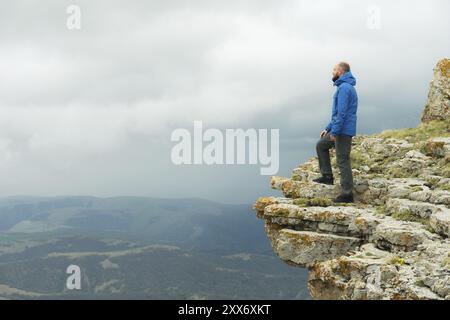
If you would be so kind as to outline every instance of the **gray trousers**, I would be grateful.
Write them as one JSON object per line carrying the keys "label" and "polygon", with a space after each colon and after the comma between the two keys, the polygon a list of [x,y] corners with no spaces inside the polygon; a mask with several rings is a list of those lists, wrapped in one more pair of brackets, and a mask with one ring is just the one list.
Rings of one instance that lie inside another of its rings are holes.
{"label": "gray trousers", "polygon": [[335,147],[336,151],[337,165],[340,171],[341,178],[340,182],[341,186],[341,193],[345,195],[352,194],[353,188],[353,180],[350,156],[352,140],[352,136],[342,135],[338,135],[335,142],[330,139],[330,134],[328,133],[317,142],[316,149],[319,161],[320,170],[322,175],[332,175],[332,170],[329,151],[331,148]]}

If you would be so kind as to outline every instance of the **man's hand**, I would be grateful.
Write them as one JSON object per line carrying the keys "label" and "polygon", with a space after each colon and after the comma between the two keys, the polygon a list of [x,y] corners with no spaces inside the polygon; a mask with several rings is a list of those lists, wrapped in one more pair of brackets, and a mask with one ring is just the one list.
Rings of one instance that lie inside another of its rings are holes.
{"label": "man's hand", "polygon": [[331,140],[335,142],[336,141],[336,137],[335,136],[330,134],[330,140]]}
{"label": "man's hand", "polygon": [[323,138],[327,133],[326,129],[325,131],[324,129],[322,132],[321,130],[320,137],[321,138]]}

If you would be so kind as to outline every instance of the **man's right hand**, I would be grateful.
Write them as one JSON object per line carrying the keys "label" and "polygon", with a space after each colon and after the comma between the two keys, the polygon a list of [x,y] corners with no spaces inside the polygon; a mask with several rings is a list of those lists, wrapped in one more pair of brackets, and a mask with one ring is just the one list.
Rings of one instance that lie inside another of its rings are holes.
{"label": "man's right hand", "polygon": [[321,130],[320,137],[321,138],[323,138],[327,133],[326,129],[325,131],[324,129],[322,132]]}

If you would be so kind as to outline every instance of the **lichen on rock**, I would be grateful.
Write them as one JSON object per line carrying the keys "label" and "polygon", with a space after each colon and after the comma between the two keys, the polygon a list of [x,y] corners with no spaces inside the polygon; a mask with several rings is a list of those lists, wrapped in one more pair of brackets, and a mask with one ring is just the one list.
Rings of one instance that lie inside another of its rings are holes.
{"label": "lichen on rock", "polygon": [[[369,136],[358,136],[354,138],[351,157],[355,183],[354,191],[355,203],[351,205],[333,204],[331,199],[339,193],[339,181],[338,176],[334,186],[318,184],[312,181],[319,175],[316,157],[311,159],[293,170],[292,177],[271,177],[271,188],[282,191],[283,197],[262,197],[255,202],[255,210],[258,217],[264,219],[266,232],[274,250],[282,260],[291,265],[309,268],[308,287],[313,298],[320,299],[450,299],[450,120],[448,109],[450,59],[444,59],[438,64],[430,90],[429,100],[421,124],[415,128],[392,130]],[[336,162],[332,161],[335,170]]]}
{"label": "lichen on rock", "polygon": [[422,121],[426,122],[433,120],[444,120],[450,118],[450,59],[441,59],[434,70],[434,77],[431,83],[428,97],[428,101],[425,107],[422,117]]}

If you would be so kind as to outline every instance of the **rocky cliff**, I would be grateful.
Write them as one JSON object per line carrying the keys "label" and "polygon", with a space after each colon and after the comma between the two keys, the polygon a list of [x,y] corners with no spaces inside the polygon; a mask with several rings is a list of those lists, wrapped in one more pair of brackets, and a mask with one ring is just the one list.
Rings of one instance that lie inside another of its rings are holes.
{"label": "rocky cliff", "polygon": [[434,70],[434,76],[431,82],[430,87],[427,104],[426,105],[422,117],[422,121],[425,122],[433,120],[444,120],[450,118],[450,59],[442,59],[437,65]]}
{"label": "rocky cliff", "polygon": [[[311,181],[319,175],[317,158],[313,158],[293,170],[291,178],[271,177],[271,187],[282,192],[282,197],[261,197],[254,205],[257,216],[265,220],[265,229],[275,251],[281,259],[292,265],[309,268],[308,288],[314,299],[450,299],[450,161],[449,58],[438,62],[430,89],[429,99],[423,115],[423,122],[416,128],[386,131],[379,134],[354,137],[352,149],[352,164],[355,182],[355,203],[351,205],[335,205],[331,199],[339,193],[339,180],[333,186],[318,184]],[[337,173],[334,154],[333,168]]]}

